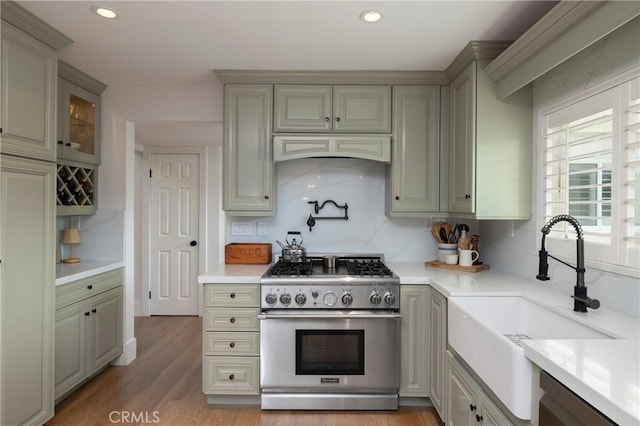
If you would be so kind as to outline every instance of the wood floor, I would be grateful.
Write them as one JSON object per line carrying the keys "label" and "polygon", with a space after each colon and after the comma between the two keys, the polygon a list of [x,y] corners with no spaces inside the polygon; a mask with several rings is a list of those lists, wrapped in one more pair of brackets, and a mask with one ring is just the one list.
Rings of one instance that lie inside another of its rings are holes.
{"label": "wood floor", "polygon": [[418,407],[401,407],[397,412],[377,411],[261,411],[259,406],[209,406],[202,391],[201,354],[202,339],[201,335],[202,319],[197,317],[137,317],[135,321],[135,332],[137,340],[137,359],[126,367],[110,367],[68,397],[56,407],[56,416],[46,424],[63,426],[130,424],[240,426],[263,425],[284,426],[393,425],[401,426],[424,425],[441,425],[438,416],[432,408]]}

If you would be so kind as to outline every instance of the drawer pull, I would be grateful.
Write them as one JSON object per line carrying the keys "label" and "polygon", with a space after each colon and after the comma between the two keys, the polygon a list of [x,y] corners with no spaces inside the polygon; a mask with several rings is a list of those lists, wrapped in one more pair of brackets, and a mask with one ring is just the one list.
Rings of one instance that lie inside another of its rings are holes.
{"label": "drawer pull", "polygon": [[235,343],[233,342],[232,342],[229,344],[230,348],[234,348],[235,347]]}
{"label": "drawer pull", "polygon": [[469,405],[470,411],[475,411],[477,407],[476,406],[476,405],[471,404]]}
{"label": "drawer pull", "polygon": [[482,422],[483,420],[483,416],[479,415],[476,414],[476,421],[478,422]]}
{"label": "drawer pull", "polygon": [[90,314],[90,312],[85,312],[84,314],[85,316],[89,316]]}
{"label": "drawer pull", "polygon": [[231,299],[235,299],[236,296],[235,293],[231,293],[230,296]]}
{"label": "drawer pull", "polygon": [[91,290],[93,287],[93,285],[89,285],[88,284],[87,289]]}
{"label": "drawer pull", "polygon": [[231,317],[233,318],[230,318],[230,323],[235,323],[235,318]]}
{"label": "drawer pull", "polygon": [[232,374],[230,375],[229,376],[229,380],[234,380],[234,375]]}
{"label": "drawer pull", "polygon": [[97,309],[95,308],[91,310],[92,313],[96,313],[97,311]]}

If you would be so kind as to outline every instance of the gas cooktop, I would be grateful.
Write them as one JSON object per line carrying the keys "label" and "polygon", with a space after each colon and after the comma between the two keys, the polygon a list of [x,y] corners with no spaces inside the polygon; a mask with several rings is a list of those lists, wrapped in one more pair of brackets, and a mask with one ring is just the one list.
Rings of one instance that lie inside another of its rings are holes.
{"label": "gas cooktop", "polygon": [[[382,256],[370,255],[335,255],[325,256],[319,255],[317,256],[308,256],[306,262],[287,262],[280,260],[272,265],[263,276],[263,278],[285,278],[288,280],[292,278],[312,278],[316,277],[331,278],[350,277],[375,278],[393,278],[397,276],[386,266],[382,260]],[[334,258],[334,267],[328,267],[325,257]]]}

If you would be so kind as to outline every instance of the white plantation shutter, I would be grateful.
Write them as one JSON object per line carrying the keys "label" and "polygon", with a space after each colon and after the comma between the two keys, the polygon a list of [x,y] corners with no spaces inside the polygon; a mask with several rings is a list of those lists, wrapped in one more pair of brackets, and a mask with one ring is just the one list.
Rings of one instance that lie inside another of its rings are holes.
{"label": "white plantation shutter", "polygon": [[[557,214],[568,214],[573,216],[581,223],[584,233],[586,258],[596,262],[635,268],[639,267],[640,225],[640,161],[640,79],[635,78],[604,91],[542,113],[542,194],[544,222]],[[552,228],[549,238],[561,241],[575,240],[575,232],[572,226],[563,221]],[[558,243],[559,254],[574,255],[575,244]]]}

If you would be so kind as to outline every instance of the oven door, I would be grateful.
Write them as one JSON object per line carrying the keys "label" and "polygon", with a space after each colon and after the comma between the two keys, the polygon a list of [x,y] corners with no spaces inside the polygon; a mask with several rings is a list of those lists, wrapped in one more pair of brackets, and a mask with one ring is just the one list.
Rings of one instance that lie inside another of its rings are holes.
{"label": "oven door", "polygon": [[272,311],[259,316],[261,324],[260,364],[261,387],[263,392],[332,392],[371,393],[397,393],[399,385],[400,357],[400,313],[365,311]]}

